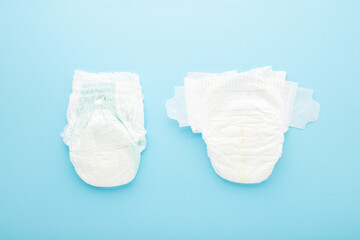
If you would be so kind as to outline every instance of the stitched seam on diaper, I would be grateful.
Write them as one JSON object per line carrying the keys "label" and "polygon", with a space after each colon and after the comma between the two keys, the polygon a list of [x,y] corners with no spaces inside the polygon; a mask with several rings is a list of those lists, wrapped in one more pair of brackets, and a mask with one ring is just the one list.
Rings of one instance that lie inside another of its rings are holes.
{"label": "stitched seam on diaper", "polygon": [[241,126],[241,168],[240,181],[243,181],[244,177],[244,171],[245,161],[244,144],[244,126]]}

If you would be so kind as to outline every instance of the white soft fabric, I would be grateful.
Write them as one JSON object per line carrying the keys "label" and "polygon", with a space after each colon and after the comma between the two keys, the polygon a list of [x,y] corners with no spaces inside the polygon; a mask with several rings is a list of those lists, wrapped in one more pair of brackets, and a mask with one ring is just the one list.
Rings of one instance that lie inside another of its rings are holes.
{"label": "white soft fabric", "polygon": [[67,114],[68,123],[62,135],[65,143],[69,146],[70,158],[78,175],[87,183],[94,186],[103,187],[110,187],[122,185],[130,182],[135,176],[139,167],[140,155],[146,146],[144,123],[143,97],[138,75],[131,73],[101,73],[99,74],[76,71],[74,76],[72,88]]}
{"label": "white soft fabric", "polygon": [[302,128],[310,121],[315,121],[318,117],[320,105],[312,99],[312,90],[297,87],[297,83],[285,81],[285,71],[272,71],[272,67],[263,67],[240,73],[233,71],[220,74],[198,73],[189,73],[184,82],[184,87],[175,87],[175,97],[167,102],[167,111],[170,118],[178,120],[180,127],[191,126],[194,133],[201,133],[207,145],[208,154],[214,169],[219,176],[232,182],[245,183],[258,183],[267,179],[272,172],[274,166],[282,154],[282,146],[284,139],[284,134],[290,126]]}

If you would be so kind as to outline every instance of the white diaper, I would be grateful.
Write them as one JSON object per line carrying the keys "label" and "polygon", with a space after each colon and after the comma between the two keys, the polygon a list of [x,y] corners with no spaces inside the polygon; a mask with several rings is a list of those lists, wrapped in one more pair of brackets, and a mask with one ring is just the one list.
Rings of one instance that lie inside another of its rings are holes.
{"label": "white diaper", "polygon": [[139,167],[140,155],[146,145],[144,124],[143,97],[141,90],[138,75],[130,73],[102,73],[98,74],[76,71],[74,77],[72,89],[67,114],[68,123],[62,135],[65,143],[69,146],[70,154],[70,159],[78,175],[88,184],[100,187],[111,187],[125,184],[131,181],[135,176]]}
{"label": "white diaper", "polygon": [[167,102],[167,111],[170,118],[178,120],[181,127],[186,126],[191,126],[193,132],[201,133],[207,145],[208,154],[214,169],[219,176],[230,181],[241,183],[257,183],[266,180],[272,172],[274,166],[282,153],[282,146],[284,139],[284,134],[290,126],[304,128],[306,123],[317,120],[320,106],[312,98],[312,90],[299,88],[296,83],[285,81],[285,72],[279,71],[272,71],[271,67],[263,67],[240,73],[233,71],[220,74],[196,73],[189,73],[184,82],[184,87],[175,87],[175,97]]}

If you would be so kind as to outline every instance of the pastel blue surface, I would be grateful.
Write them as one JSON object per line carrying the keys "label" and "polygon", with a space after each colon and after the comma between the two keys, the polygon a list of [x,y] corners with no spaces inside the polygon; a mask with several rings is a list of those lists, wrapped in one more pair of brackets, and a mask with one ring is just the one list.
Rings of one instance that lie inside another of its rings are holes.
{"label": "pastel blue surface", "polygon": [[[359,155],[360,87],[360,1],[178,1],[24,1],[0,1],[0,239],[255,239],[360,239],[360,159]],[[320,117],[318,121],[307,126],[306,130],[291,129],[286,133],[283,154],[269,179],[261,184],[244,185],[227,182],[215,174],[206,153],[206,146],[199,134],[193,134],[189,128],[178,128],[177,122],[166,117],[165,101],[174,95],[174,87],[183,84],[183,78],[189,71],[221,72],[231,70],[242,71],[271,64],[275,70],[287,70],[287,80],[298,82],[300,86],[314,89],[314,97],[321,105]],[[140,168],[135,180],[126,186],[109,189],[94,188],[84,183],[76,174],[69,160],[68,149],[63,143],[60,135],[66,123],[66,111],[75,69],[92,72],[127,71],[138,73],[143,87],[148,147],[142,155]]]}

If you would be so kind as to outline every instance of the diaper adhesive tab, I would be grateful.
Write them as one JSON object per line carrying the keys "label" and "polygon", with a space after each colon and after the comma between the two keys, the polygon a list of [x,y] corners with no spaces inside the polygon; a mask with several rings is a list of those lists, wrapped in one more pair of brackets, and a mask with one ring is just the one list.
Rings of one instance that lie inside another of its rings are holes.
{"label": "diaper adhesive tab", "polygon": [[290,125],[292,127],[304,129],[306,127],[307,123],[316,121],[318,118],[320,110],[320,104],[313,99],[313,90],[304,88],[298,87],[293,107],[293,110]]}
{"label": "diaper adhesive tab", "polygon": [[175,87],[175,96],[167,101],[166,104],[166,108],[168,117],[170,118],[178,121],[180,127],[184,127],[189,126],[188,120],[187,113],[185,98],[185,90],[183,86],[181,87]]}

